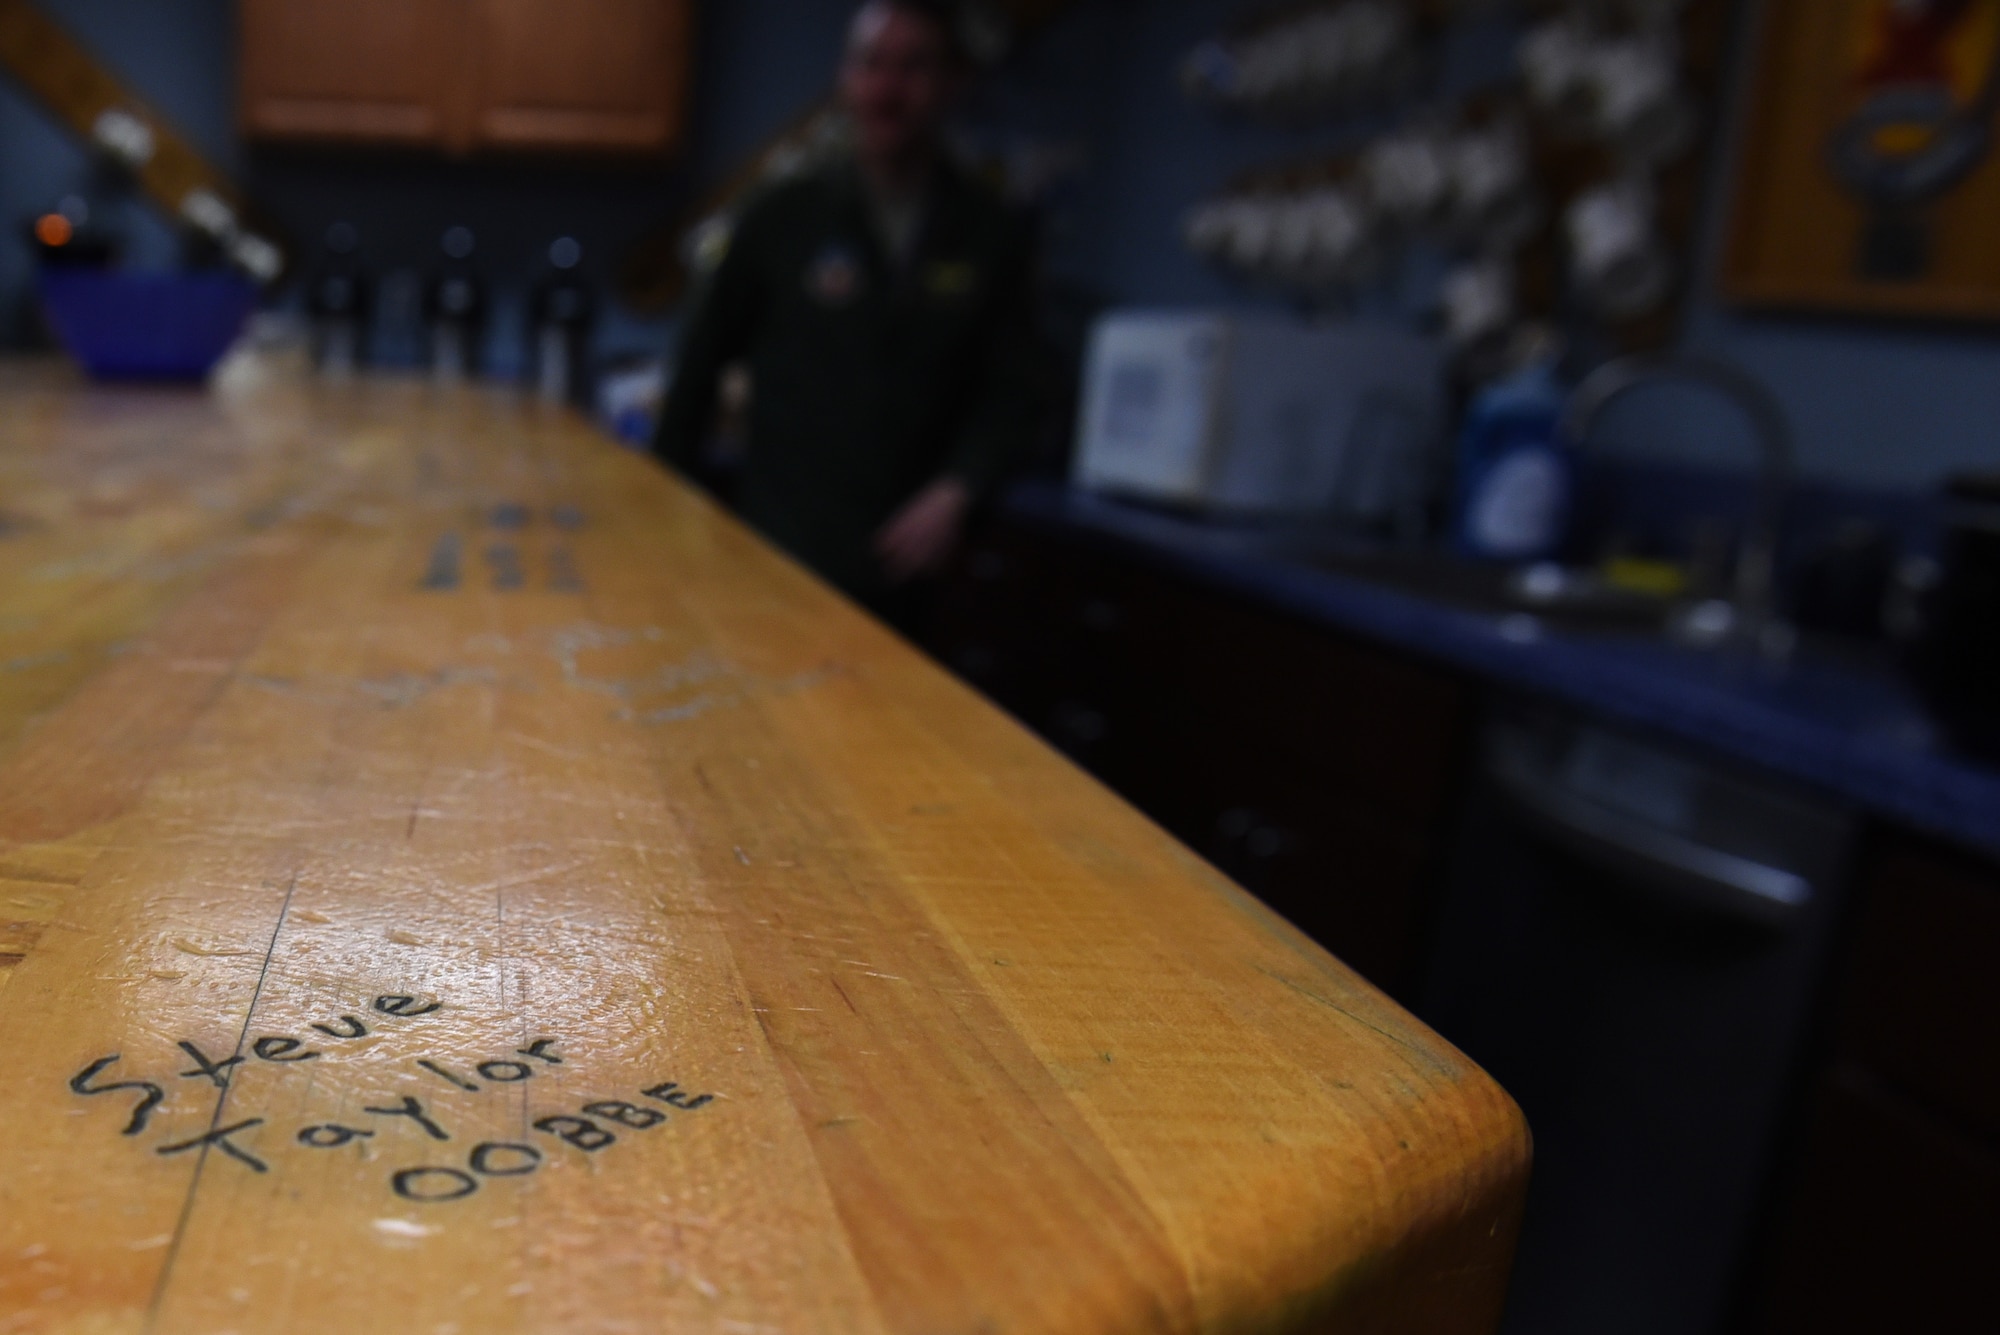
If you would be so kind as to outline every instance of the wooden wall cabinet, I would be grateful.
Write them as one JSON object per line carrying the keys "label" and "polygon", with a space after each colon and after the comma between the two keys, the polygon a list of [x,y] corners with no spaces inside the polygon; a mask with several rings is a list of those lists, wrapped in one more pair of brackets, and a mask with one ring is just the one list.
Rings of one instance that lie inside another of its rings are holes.
{"label": "wooden wall cabinet", "polygon": [[368,144],[431,149],[460,155],[487,150],[657,154],[674,146],[681,134],[689,58],[690,0],[241,0],[240,116],[245,135],[255,141]]}
{"label": "wooden wall cabinet", "polygon": [[241,10],[240,105],[244,131],[250,138],[270,140],[342,140],[416,146],[464,145],[464,109],[459,103],[468,78],[462,0],[244,0]]}

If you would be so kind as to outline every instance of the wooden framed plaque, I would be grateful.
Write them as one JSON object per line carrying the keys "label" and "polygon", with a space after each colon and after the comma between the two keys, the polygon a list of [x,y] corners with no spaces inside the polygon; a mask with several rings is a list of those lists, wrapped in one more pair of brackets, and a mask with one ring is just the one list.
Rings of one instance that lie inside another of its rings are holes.
{"label": "wooden framed plaque", "polygon": [[1995,152],[1994,127],[2000,104],[2000,0],[1768,0],[1759,39],[1758,68],[1723,280],[1725,296],[1746,306],[1969,319],[2000,318],[2000,153]]}

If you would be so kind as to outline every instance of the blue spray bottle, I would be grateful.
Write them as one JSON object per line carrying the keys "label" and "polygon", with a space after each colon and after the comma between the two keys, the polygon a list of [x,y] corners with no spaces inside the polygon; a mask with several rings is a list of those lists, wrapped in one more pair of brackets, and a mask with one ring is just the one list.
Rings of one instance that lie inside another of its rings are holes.
{"label": "blue spray bottle", "polygon": [[1568,391],[1555,371],[1560,356],[1551,339],[1535,352],[1522,368],[1475,394],[1459,434],[1454,543],[1461,556],[1484,561],[1529,562],[1552,557],[1566,536],[1575,486],[1575,458],[1559,433]]}

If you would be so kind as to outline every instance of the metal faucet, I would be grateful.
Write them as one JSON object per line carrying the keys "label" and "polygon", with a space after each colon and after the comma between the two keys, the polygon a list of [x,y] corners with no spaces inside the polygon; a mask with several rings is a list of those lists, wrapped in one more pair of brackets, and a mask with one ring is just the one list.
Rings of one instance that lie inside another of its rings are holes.
{"label": "metal faucet", "polygon": [[1639,355],[1614,360],[1597,369],[1576,388],[1567,405],[1562,426],[1565,437],[1581,451],[1604,408],[1628,391],[1649,384],[1681,380],[1707,386],[1732,401],[1751,423],[1759,445],[1762,462],[1756,509],[1737,559],[1730,603],[1701,605],[1684,625],[1689,638],[1709,643],[1738,640],[1777,653],[1788,636],[1774,635],[1776,558],[1796,463],[1792,432],[1779,402],[1763,384],[1733,365],[1707,358],[1672,355]]}

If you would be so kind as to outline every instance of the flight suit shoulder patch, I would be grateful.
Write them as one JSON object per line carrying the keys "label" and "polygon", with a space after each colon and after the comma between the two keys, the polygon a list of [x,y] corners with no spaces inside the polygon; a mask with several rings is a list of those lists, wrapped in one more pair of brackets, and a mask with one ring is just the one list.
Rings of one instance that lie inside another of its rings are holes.
{"label": "flight suit shoulder patch", "polygon": [[846,306],[861,295],[867,282],[859,251],[842,241],[832,241],[821,247],[807,266],[804,278],[804,285],[808,295],[821,304],[830,307]]}

